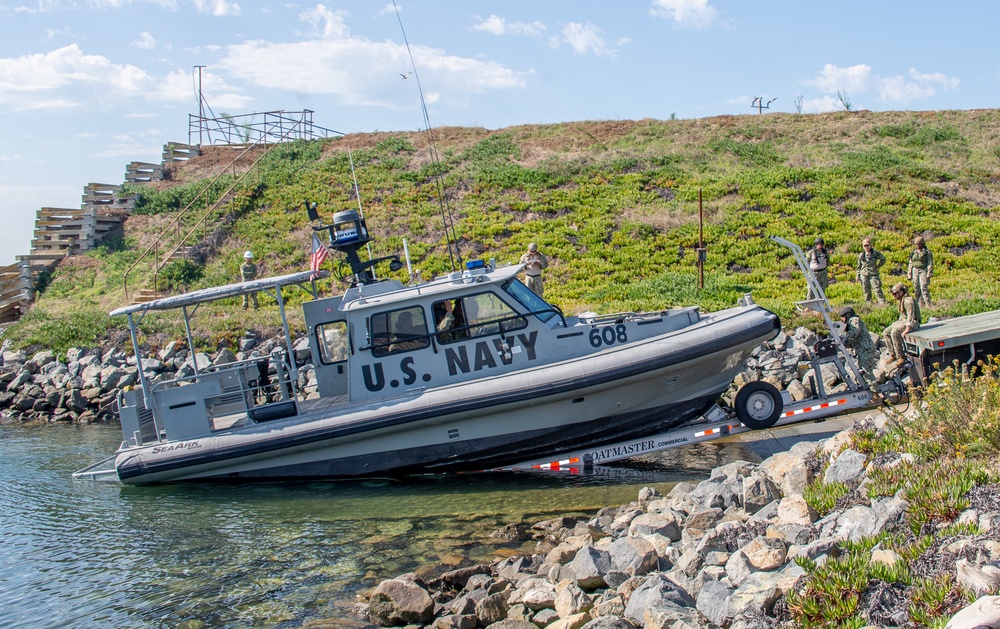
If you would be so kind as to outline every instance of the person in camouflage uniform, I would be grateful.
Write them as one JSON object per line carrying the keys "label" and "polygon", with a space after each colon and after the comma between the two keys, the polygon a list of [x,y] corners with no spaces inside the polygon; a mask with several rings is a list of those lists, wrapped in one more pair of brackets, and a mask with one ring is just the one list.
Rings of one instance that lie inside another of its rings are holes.
{"label": "person in camouflage uniform", "polygon": [[521,256],[520,263],[525,265],[525,284],[534,293],[541,297],[544,289],[541,271],[549,265],[546,257],[538,251],[538,245],[533,242],[529,244],[527,252]]}
{"label": "person in camouflage uniform", "polygon": [[891,288],[891,293],[898,303],[899,319],[883,330],[883,339],[889,352],[888,364],[898,363],[904,361],[904,344],[903,335],[919,329],[921,316],[919,304],[913,298],[907,294],[907,289],[901,282]]}
{"label": "person in camouflage uniform", "polygon": [[[257,267],[253,261],[253,253],[247,250],[244,255],[244,262],[240,268],[241,277],[244,282],[256,279],[258,271]],[[257,293],[243,294],[242,305],[243,309],[247,309],[251,298],[255,311],[259,307]]]}
{"label": "person in camouflage uniform", "polygon": [[873,342],[870,333],[862,319],[856,314],[853,308],[848,306],[840,309],[839,313],[842,321],[846,326],[842,336],[845,345],[854,351],[863,376],[869,386],[875,386],[877,382],[874,371],[878,362],[879,355]]}
{"label": "person in camouflage uniform", "polygon": [[933,264],[933,258],[930,250],[926,247],[924,237],[918,236],[913,239],[914,249],[910,256],[907,274],[914,286],[914,296],[920,304],[927,306],[931,305],[929,290],[929,282],[932,276]]}
{"label": "person in camouflage uniform", "polygon": [[866,303],[872,301],[873,290],[880,304],[885,304],[886,300],[883,292],[879,269],[887,262],[885,256],[880,252],[874,249],[871,238],[864,238],[863,243],[863,249],[857,260],[857,280],[861,283]]}
{"label": "person in camouflage uniform", "polygon": [[[829,261],[829,254],[822,237],[816,237],[814,241],[814,246],[806,255],[806,259],[810,269],[813,273],[821,289],[824,296],[825,296],[829,281],[828,269]],[[821,297],[819,295],[814,295],[811,284],[809,284],[806,299],[808,300]]]}

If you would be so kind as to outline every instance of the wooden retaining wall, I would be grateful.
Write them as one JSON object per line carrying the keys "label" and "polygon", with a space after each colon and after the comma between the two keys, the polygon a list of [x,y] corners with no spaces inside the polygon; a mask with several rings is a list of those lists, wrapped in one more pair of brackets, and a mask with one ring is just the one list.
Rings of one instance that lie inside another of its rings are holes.
{"label": "wooden retaining wall", "polygon": [[0,324],[14,322],[24,314],[23,309],[32,298],[31,285],[28,274],[28,264],[22,261],[18,261],[11,265],[0,267]]}

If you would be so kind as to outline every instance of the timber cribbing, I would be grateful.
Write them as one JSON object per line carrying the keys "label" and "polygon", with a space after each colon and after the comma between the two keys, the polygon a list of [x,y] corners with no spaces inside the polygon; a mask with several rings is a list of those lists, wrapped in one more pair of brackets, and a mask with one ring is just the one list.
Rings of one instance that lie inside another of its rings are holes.
{"label": "timber cribbing", "polygon": [[[122,233],[124,221],[134,207],[135,195],[123,193],[123,184],[88,183],[84,188],[80,208],[64,208],[44,207],[38,210],[29,254],[17,256],[14,264],[0,267],[0,324],[16,321],[26,312],[40,282],[65,257],[83,253]],[[163,147],[163,163],[132,162],[127,166],[124,181],[130,184],[142,184],[163,179],[165,164],[186,160],[199,154],[199,147],[176,143],[169,143]]]}

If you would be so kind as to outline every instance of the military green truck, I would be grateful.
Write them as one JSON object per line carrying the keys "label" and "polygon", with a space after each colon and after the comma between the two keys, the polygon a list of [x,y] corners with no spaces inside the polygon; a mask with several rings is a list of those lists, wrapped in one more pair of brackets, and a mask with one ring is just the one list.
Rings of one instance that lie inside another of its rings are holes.
{"label": "military green truck", "polygon": [[1000,309],[977,314],[930,322],[921,326],[918,330],[904,336],[905,350],[911,364],[909,372],[911,383],[921,387],[935,371],[951,366],[956,361],[962,364],[973,365],[989,356],[1000,356]]}

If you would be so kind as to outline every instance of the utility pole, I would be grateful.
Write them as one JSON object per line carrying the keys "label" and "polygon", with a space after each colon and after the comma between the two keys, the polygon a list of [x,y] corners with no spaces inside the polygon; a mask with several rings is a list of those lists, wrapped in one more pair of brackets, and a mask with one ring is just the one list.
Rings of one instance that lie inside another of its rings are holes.
{"label": "utility pole", "polygon": [[755,97],[752,103],[751,107],[758,109],[758,113],[761,114],[763,109],[769,109],[771,103],[777,100],[777,98],[774,98],[767,101],[766,104],[763,101],[763,97]]}
{"label": "utility pole", "polygon": [[202,132],[204,128],[204,101],[202,91],[202,69],[207,66],[202,65],[195,66],[198,72],[198,84],[197,89],[199,112],[199,119],[198,123],[199,127],[199,148],[203,143]]}
{"label": "utility pole", "polygon": [[699,222],[699,245],[697,251],[697,262],[699,273],[699,289],[704,289],[704,264],[707,259],[707,252],[704,245],[703,224],[702,189],[699,187],[698,194]]}

